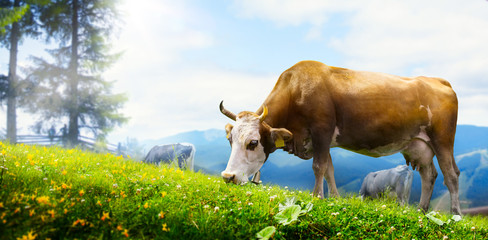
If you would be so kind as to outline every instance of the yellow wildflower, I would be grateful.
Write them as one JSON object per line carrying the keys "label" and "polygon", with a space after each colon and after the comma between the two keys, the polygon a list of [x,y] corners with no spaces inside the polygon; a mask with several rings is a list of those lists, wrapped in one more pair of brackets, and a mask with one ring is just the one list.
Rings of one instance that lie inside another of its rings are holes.
{"label": "yellow wildflower", "polygon": [[148,203],[147,202],[144,204],[144,208],[146,208],[146,209],[150,207]]}
{"label": "yellow wildflower", "polygon": [[122,234],[126,237],[128,238],[129,237],[128,230],[129,229],[124,229],[124,232]]}
{"label": "yellow wildflower", "polygon": [[34,240],[37,236],[37,234],[32,234],[35,232],[32,230],[28,232],[27,235],[23,235],[22,238],[17,238],[17,240]]}
{"label": "yellow wildflower", "polygon": [[169,228],[167,228],[167,224],[166,223],[162,224],[163,229],[162,227],[162,230],[166,232],[167,232],[171,229]]}
{"label": "yellow wildflower", "polygon": [[99,199],[97,202],[97,205],[102,206],[102,204]]}
{"label": "yellow wildflower", "polygon": [[51,216],[51,218],[54,218],[55,216],[55,212],[52,208],[52,210],[48,210],[48,214],[52,215]]}
{"label": "yellow wildflower", "polygon": [[65,208],[64,210],[64,214],[67,214],[68,212],[69,211]]}
{"label": "yellow wildflower", "polygon": [[0,208],[4,208],[3,202],[0,202]]}
{"label": "yellow wildflower", "polygon": [[79,194],[81,198],[85,193],[85,191],[83,189],[79,191]]}
{"label": "yellow wildflower", "polygon": [[105,221],[105,219],[110,219],[109,214],[110,213],[103,212],[103,216],[101,218],[102,221]]}
{"label": "yellow wildflower", "polygon": [[158,215],[159,217],[159,219],[163,219],[165,214],[164,213],[162,210]]}
{"label": "yellow wildflower", "polygon": [[35,210],[33,209],[29,211],[29,216],[31,217],[35,214]]}
{"label": "yellow wildflower", "polygon": [[35,156],[32,154],[28,154],[27,157],[27,158],[30,162],[33,158]]}
{"label": "yellow wildflower", "polygon": [[64,169],[62,172],[62,175],[66,175],[67,173],[66,169],[65,171]]}
{"label": "yellow wildflower", "polygon": [[118,225],[117,228],[118,231],[122,231],[123,229],[122,225]]}
{"label": "yellow wildflower", "polygon": [[5,149],[2,149],[1,154],[2,155],[4,155],[5,157],[6,153]]}
{"label": "yellow wildflower", "polygon": [[36,199],[38,203],[47,204],[49,204],[49,196],[40,196],[42,197],[37,197],[37,199]]}
{"label": "yellow wildflower", "polygon": [[164,197],[168,194],[164,191],[162,193],[161,191],[161,196]]}
{"label": "yellow wildflower", "polygon": [[73,223],[72,227],[73,225],[73,227],[79,224],[83,226],[87,225],[86,224],[86,221],[82,219],[78,219]]}
{"label": "yellow wildflower", "polygon": [[59,201],[59,203],[61,203],[65,201],[65,198],[61,198]]}

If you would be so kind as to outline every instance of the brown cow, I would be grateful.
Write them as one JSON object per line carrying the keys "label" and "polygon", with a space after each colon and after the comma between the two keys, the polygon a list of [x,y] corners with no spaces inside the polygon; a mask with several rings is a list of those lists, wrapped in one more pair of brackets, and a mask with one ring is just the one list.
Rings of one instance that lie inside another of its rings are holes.
{"label": "brown cow", "polygon": [[302,61],[282,73],[274,88],[256,113],[245,111],[235,115],[220,104],[220,109],[222,113],[236,122],[234,127],[229,124],[225,127],[232,149],[227,167],[221,174],[226,181],[237,183],[247,182],[249,177],[259,171],[270,154],[279,148],[294,154],[303,159],[313,158],[313,169],[315,176],[314,194],[323,197],[323,177],[327,182],[330,196],[338,196],[330,152],[330,147],[339,147],[372,157],[387,156],[401,151],[407,163],[420,172],[422,183],[422,191],[419,207],[427,211],[432,194],[437,172],[433,163],[433,156],[436,155],[451,197],[451,211],[455,214],[460,214],[458,190],[458,177],[460,173],[453,156],[453,147],[456,128],[458,103],[456,95],[447,81],[439,78],[421,77],[408,78],[380,73],[357,71],[329,66],[315,61]]}

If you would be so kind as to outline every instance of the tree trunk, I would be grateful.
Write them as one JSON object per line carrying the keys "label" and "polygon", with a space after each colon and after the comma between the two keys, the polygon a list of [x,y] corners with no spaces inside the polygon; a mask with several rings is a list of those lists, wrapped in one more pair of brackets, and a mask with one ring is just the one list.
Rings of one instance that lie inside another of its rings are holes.
{"label": "tree trunk", "polygon": [[69,91],[71,95],[71,102],[69,108],[69,119],[68,140],[70,144],[74,145],[78,144],[79,130],[79,124],[78,120],[79,118],[78,83],[78,61],[79,57],[78,52],[78,47],[79,43],[78,34],[79,23],[78,18],[79,7],[78,4],[78,0],[73,0],[72,4],[72,8],[73,13],[72,18],[72,34],[71,57],[69,67],[70,76]]}
{"label": "tree trunk", "polygon": [[[18,46],[20,31],[18,22],[13,22],[12,26],[10,38],[10,45],[9,68],[8,79],[7,102],[7,139],[12,143],[16,143],[17,139],[16,118],[16,112],[17,80],[17,76],[16,72],[17,64],[17,60]],[[14,7],[20,7],[20,0],[14,0]]]}

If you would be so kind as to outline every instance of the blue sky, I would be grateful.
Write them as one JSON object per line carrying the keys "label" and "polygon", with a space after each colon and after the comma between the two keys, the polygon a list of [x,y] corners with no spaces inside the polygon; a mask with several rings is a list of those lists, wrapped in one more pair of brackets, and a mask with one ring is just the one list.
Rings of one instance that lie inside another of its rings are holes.
{"label": "blue sky", "polygon": [[[116,80],[115,91],[128,93],[129,99],[122,112],[131,118],[128,124],[116,129],[109,137],[110,142],[122,141],[127,137],[135,137],[139,139],[155,139],[181,132],[198,129],[223,128],[228,121],[218,110],[219,100],[225,100],[226,107],[235,112],[257,109],[267,96],[282,72],[300,60],[315,60],[334,66],[408,76],[420,75],[441,77],[450,81],[459,98],[459,124],[488,126],[488,28],[488,2],[484,0],[440,0],[426,1],[420,0],[404,1],[396,0],[350,1],[328,0],[247,0],[223,1],[183,0],[179,1],[159,0],[126,0],[121,9],[124,13],[125,22],[119,34],[114,39],[114,50],[125,52],[123,58],[105,74],[106,79]],[[33,41],[25,41],[20,50],[21,66],[30,64],[26,56],[43,54],[43,45]],[[30,116],[19,111],[19,132],[27,132]],[[0,71],[7,72],[8,55],[5,49],[0,49]],[[5,127],[5,119],[1,118],[0,124]]]}

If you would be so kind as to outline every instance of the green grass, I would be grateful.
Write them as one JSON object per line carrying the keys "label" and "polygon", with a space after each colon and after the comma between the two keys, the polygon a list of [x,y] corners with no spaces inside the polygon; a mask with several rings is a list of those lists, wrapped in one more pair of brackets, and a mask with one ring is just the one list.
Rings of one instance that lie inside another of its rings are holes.
{"label": "green grass", "polygon": [[[484,218],[465,217],[460,221],[440,226],[430,220],[413,206],[401,207],[390,199],[361,201],[358,197],[352,196],[340,198],[319,199],[311,197],[309,192],[300,192],[269,185],[248,185],[240,186],[224,183],[219,177],[175,169],[168,166],[152,166],[108,154],[99,154],[75,150],[19,145],[2,144],[0,146],[0,239],[206,239],[254,239],[259,231],[269,226],[277,227],[273,239],[444,239],[482,239],[487,237],[488,221]],[[313,208],[291,224],[282,225],[274,218],[279,212],[279,204],[294,195],[301,203],[313,202]],[[451,216],[444,215],[445,220]]]}

